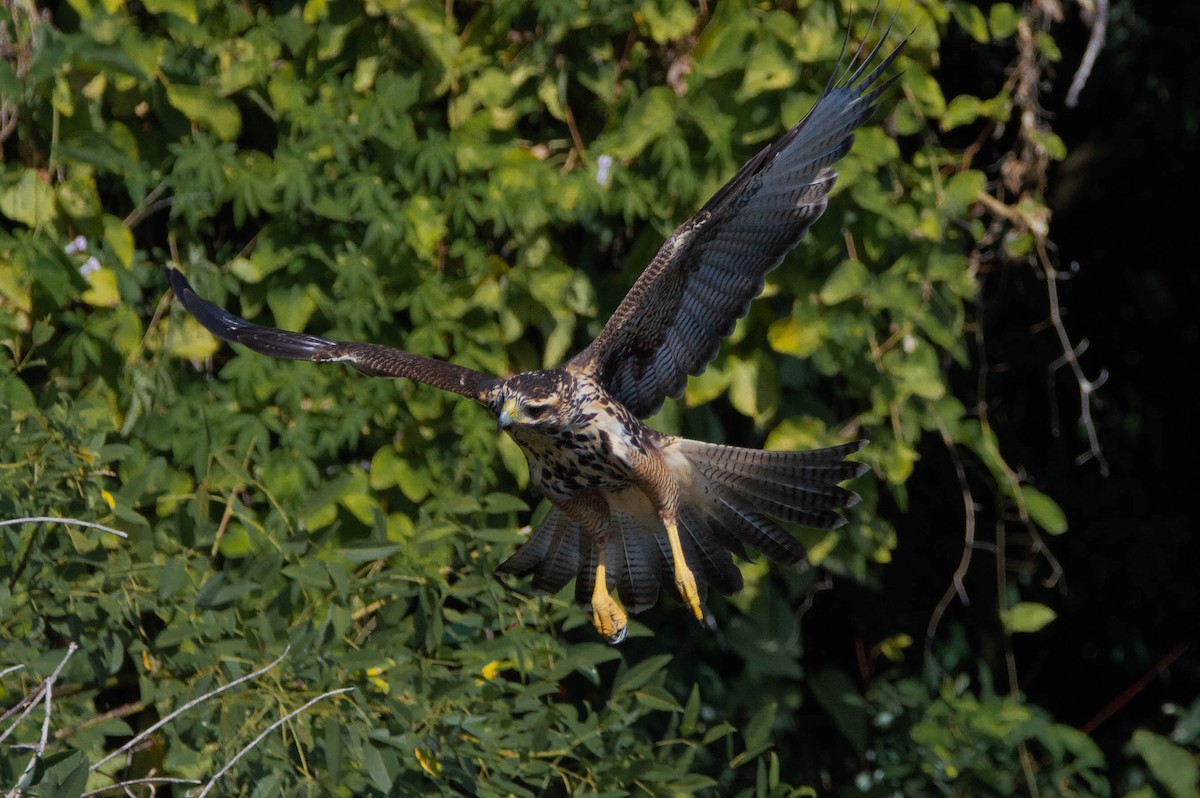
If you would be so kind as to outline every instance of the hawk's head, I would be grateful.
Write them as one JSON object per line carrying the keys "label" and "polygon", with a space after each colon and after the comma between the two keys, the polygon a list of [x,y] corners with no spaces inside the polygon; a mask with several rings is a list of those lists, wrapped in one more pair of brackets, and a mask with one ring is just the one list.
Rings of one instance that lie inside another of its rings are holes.
{"label": "hawk's head", "polygon": [[497,415],[500,428],[514,432],[521,430],[555,432],[569,425],[572,414],[571,402],[573,378],[561,369],[547,371],[534,371],[517,374],[495,387],[488,399],[488,406]]}

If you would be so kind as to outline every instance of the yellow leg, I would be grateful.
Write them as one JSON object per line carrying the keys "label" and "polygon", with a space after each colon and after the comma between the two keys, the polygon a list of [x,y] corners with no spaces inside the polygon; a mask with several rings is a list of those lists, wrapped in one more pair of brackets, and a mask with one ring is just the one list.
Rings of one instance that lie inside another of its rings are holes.
{"label": "yellow leg", "polygon": [[696,580],[685,559],[675,518],[663,520],[665,526],[674,564],[675,584],[681,596],[693,612],[697,620],[703,620],[704,616],[699,597]]}
{"label": "yellow leg", "polygon": [[619,644],[624,638],[627,631],[627,614],[608,592],[606,578],[606,568],[603,557],[603,549],[601,549],[599,563],[596,568],[595,581],[592,598],[592,616],[593,623],[598,632],[607,639],[610,644]]}

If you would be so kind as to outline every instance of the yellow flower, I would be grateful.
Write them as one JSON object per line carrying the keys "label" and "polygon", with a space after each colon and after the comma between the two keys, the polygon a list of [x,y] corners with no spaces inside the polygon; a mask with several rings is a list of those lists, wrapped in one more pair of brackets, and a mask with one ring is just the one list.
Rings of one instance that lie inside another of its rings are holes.
{"label": "yellow flower", "polygon": [[440,763],[431,756],[427,756],[420,748],[415,748],[414,753],[417,760],[423,770],[432,777],[436,777],[440,775],[442,769]]}

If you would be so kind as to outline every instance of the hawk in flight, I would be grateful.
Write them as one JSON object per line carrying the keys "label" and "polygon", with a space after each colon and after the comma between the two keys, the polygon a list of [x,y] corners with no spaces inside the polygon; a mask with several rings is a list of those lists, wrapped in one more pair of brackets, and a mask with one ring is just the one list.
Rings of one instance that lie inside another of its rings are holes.
{"label": "hawk in flight", "polygon": [[837,173],[831,166],[850,150],[854,132],[871,116],[875,102],[897,77],[881,78],[904,46],[904,42],[875,62],[890,28],[862,60],[836,72],[810,112],[778,140],[758,153],[695,214],[671,235],[591,344],[557,369],[521,373],[503,380],[463,367],[370,343],[341,342],[252,324],[198,296],[178,269],[169,269],[169,282],[184,307],[215,336],[276,358],[348,363],[367,376],[411,379],[473,399],[488,408],[527,457],[532,480],[553,506],[541,524],[498,571],[518,575],[533,573],[532,587],[551,595],[576,578],[575,596],[600,634],[615,644],[625,637],[628,612],[644,611],[656,602],[663,581],[673,585],[697,619],[702,619],[708,586],[728,595],[742,588],[742,574],[730,555],[747,559],[747,545],[786,565],[800,562],[805,551],[775,519],[816,528],[834,528],[845,522],[838,510],[854,505],[859,497],[837,484],[865,472],[867,466],[844,459],[865,445],[865,440],[813,451],[765,451],[704,443],[658,432],[641,423],[669,397],[681,396],[689,375],[699,375],[764,286],[764,274],[776,267],[823,212]]}

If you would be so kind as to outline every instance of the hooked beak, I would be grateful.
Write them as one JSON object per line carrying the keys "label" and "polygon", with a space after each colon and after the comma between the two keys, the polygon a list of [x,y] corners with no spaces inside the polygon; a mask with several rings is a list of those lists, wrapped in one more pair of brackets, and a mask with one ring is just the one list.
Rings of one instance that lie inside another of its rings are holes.
{"label": "hooked beak", "polygon": [[515,399],[509,399],[503,406],[498,418],[498,430],[505,430],[515,423],[514,417],[517,412],[517,405]]}

